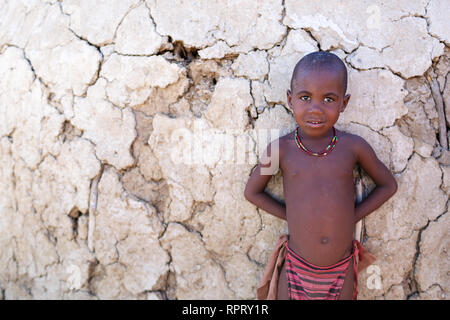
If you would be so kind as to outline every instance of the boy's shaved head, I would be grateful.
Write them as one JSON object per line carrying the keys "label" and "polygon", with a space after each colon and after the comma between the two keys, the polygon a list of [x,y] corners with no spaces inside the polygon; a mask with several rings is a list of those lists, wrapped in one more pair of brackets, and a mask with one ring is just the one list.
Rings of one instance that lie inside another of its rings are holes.
{"label": "boy's shaved head", "polygon": [[345,65],[341,59],[336,55],[332,53],[323,51],[318,51],[307,54],[299,60],[294,69],[291,80],[291,92],[293,89],[293,85],[298,73],[304,70],[313,71],[318,70],[316,71],[322,70],[333,71],[337,73],[342,75],[342,82],[345,95],[347,87],[347,70]]}

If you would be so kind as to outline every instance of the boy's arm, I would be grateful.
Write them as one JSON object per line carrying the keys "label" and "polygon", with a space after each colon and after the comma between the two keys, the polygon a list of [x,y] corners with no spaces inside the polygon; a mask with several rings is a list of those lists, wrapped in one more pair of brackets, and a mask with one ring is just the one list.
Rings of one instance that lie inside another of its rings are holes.
{"label": "boy's arm", "polygon": [[378,208],[392,196],[397,190],[397,183],[394,177],[387,167],[379,160],[371,146],[362,138],[358,137],[357,141],[354,145],[356,150],[357,161],[364,170],[372,179],[375,182],[376,186],[364,200],[355,207],[355,223],[363,218]]}
{"label": "boy's arm", "polygon": [[286,220],[286,210],[285,205],[272,197],[267,193],[265,191],[266,186],[272,176],[277,170],[279,166],[280,153],[279,140],[276,141],[269,144],[261,160],[251,174],[246,186],[244,193],[244,197],[250,202],[256,206],[277,217]]}

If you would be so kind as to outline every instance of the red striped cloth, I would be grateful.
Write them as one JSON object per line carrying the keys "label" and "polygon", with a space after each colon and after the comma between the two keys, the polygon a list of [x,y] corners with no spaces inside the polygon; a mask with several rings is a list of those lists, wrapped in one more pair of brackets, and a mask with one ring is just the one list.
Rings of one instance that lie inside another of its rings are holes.
{"label": "red striped cloth", "polygon": [[[337,300],[344,284],[344,279],[353,257],[358,255],[358,246],[356,240],[353,243],[353,249],[350,255],[331,266],[323,267],[317,266],[310,263],[305,260],[293,251],[287,245],[286,262],[286,273],[288,285],[288,293],[291,300]],[[355,277],[354,292],[354,300],[357,296],[357,276],[356,257],[353,261],[353,265]]]}

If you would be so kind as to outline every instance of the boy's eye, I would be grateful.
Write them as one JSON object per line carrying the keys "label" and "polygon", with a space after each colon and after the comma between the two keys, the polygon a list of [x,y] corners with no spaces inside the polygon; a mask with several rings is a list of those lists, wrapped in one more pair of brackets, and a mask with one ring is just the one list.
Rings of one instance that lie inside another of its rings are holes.
{"label": "boy's eye", "polygon": [[335,101],[334,100],[334,99],[329,97],[327,97],[323,100],[328,103]]}
{"label": "boy's eye", "polygon": [[301,95],[300,100],[305,101],[307,101],[311,98],[308,96],[302,96]]}

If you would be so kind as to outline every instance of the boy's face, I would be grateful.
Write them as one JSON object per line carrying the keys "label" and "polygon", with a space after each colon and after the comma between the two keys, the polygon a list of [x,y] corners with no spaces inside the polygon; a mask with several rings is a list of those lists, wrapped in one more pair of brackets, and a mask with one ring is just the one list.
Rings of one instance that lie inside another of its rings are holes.
{"label": "boy's face", "polygon": [[319,137],[329,134],[329,131],[338,120],[340,113],[344,111],[351,95],[345,95],[344,88],[344,78],[342,74],[334,70],[309,70],[307,69],[298,71],[293,82],[292,90],[287,90],[287,97],[288,103],[293,111],[295,119],[302,132],[312,137]]}

